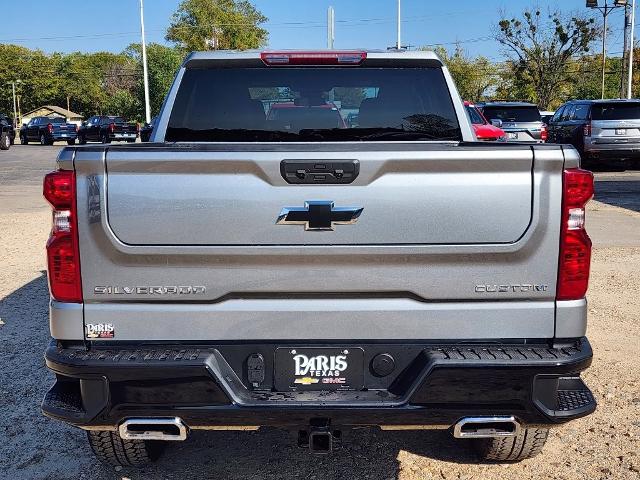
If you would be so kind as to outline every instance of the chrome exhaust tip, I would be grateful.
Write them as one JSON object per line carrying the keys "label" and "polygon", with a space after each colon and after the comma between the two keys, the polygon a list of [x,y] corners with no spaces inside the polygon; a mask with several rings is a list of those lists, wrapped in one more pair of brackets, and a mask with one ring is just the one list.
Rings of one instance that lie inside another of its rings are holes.
{"label": "chrome exhaust tip", "polygon": [[138,440],[181,441],[185,440],[187,436],[187,428],[180,418],[176,417],[168,418],[132,418],[125,421],[119,425],[118,430],[121,439]]}
{"label": "chrome exhaust tip", "polygon": [[488,416],[486,417],[466,417],[462,419],[454,425],[453,434],[455,438],[486,438],[509,437],[514,437],[519,434],[521,427],[518,421],[512,416]]}

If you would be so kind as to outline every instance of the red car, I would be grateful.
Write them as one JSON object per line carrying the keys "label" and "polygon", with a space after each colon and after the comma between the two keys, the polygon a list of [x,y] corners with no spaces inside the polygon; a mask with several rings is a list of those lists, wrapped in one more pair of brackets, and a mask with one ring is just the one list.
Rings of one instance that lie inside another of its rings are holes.
{"label": "red car", "polygon": [[481,112],[478,109],[475,105],[465,100],[464,104],[476,135],[477,139],[481,141],[506,141],[506,135],[504,131],[488,122]]}

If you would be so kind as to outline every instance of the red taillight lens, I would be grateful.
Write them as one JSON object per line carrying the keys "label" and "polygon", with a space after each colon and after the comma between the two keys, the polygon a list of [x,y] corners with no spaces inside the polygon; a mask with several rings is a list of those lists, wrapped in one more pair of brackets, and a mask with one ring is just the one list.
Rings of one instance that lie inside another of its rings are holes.
{"label": "red taillight lens", "polygon": [[53,126],[52,124],[48,124],[47,127],[48,133],[53,133]]}
{"label": "red taillight lens", "polygon": [[115,131],[115,125],[116,124],[112,123],[109,125],[109,129],[111,133],[114,133]]}
{"label": "red taillight lens", "polygon": [[587,136],[591,136],[592,132],[592,127],[591,123],[586,123],[583,128],[583,135],[589,137]]}
{"label": "red taillight lens", "polygon": [[587,170],[577,169],[565,169],[563,177],[563,199],[559,267],[557,293],[557,300],[574,300],[583,298],[587,292],[590,267],[591,252],[592,244],[584,226],[585,214],[585,205],[592,197],[594,192],[593,181],[593,174]]}
{"label": "red taillight lens", "polygon": [[548,129],[546,125],[543,125],[541,131],[541,140],[544,142],[546,142],[548,137]]}
{"label": "red taillight lens", "polygon": [[78,132],[79,131],[79,127],[76,123],[75,127],[75,131]]}
{"label": "red taillight lens", "polygon": [[325,51],[315,52],[311,51],[307,52],[268,51],[261,53],[261,59],[267,65],[271,66],[304,65],[318,66],[329,65],[359,65],[365,60],[367,56],[366,52],[360,51]]}
{"label": "red taillight lens", "polygon": [[67,302],[81,303],[82,299],[76,206],[76,195],[75,172],[66,170],[60,170],[46,174],[43,185],[43,193],[45,198],[51,205],[53,209],[52,216],[53,220],[51,233],[46,248],[47,252],[49,284],[52,297],[56,300]]}

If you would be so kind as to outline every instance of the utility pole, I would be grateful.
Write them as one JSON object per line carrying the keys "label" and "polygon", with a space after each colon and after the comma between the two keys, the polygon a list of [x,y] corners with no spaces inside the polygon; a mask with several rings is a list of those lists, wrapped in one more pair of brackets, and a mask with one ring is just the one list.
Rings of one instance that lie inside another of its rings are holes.
{"label": "utility pole", "polygon": [[12,89],[13,109],[13,117],[14,127],[16,127],[17,129],[18,123],[17,113],[16,94],[16,84],[18,84],[22,83],[22,81],[18,79],[7,83],[12,85]]}
{"label": "utility pole", "polygon": [[335,15],[334,8],[329,5],[327,15],[327,49],[334,49],[335,33]]}
{"label": "utility pole", "polygon": [[630,29],[629,50],[628,82],[627,89],[627,98],[632,98],[633,94],[632,90],[633,76],[633,62],[635,42],[634,36],[635,30],[635,0],[632,0],[631,7]]}
{"label": "utility pole", "polygon": [[620,90],[620,98],[625,98],[626,94],[626,87],[627,81],[626,76],[627,58],[628,38],[630,18],[630,13],[629,9],[625,8],[624,31],[624,39],[622,61],[621,75]]}
{"label": "utility pole", "polygon": [[145,114],[146,122],[150,124],[151,118],[150,99],[149,92],[148,69],[147,63],[146,46],[145,38],[144,15],[144,0],[140,0],[140,12],[141,28],[142,50],[143,71],[144,79],[145,108]]}
{"label": "utility pole", "polygon": [[598,0],[587,0],[586,3],[587,8],[597,9],[603,14],[603,30],[602,53],[602,71],[601,94],[601,98],[605,99],[605,89],[606,67],[606,50],[607,28],[607,20],[610,13],[617,8],[625,8],[628,0],[614,0],[614,4],[609,5],[606,0],[604,6],[598,6]]}
{"label": "utility pole", "polygon": [[401,43],[401,0],[397,0],[397,38],[396,47],[399,51],[402,48]]}

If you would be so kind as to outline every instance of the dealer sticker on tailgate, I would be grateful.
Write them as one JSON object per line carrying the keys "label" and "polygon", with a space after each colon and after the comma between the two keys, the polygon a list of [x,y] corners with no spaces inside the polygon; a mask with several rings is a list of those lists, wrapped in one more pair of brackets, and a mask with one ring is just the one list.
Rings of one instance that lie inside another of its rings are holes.
{"label": "dealer sticker on tailgate", "polygon": [[313,348],[277,348],[276,357],[275,387],[279,391],[340,390],[360,390],[363,386],[363,362],[364,354],[362,348]]}

